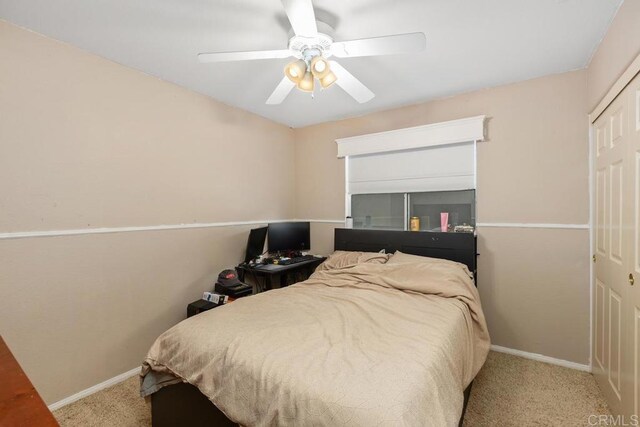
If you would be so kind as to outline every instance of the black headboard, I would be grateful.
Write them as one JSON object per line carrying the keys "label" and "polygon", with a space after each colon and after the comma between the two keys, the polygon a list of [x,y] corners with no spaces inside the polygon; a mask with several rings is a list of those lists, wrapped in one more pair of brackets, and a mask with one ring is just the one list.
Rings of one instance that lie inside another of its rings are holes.
{"label": "black headboard", "polygon": [[471,272],[476,273],[476,236],[472,233],[415,232],[406,231],[349,229],[335,228],[334,245],[334,250],[358,251],[377,252],[383,249],[388,253],[392,253],[398,250],[404,253],[450,260],[465,264]]}

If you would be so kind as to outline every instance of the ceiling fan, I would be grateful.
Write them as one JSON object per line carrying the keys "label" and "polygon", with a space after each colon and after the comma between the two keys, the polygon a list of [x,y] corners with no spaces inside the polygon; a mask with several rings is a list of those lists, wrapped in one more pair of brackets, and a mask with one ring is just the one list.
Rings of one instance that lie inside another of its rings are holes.
{"label": "ceiling fan", "polygon": [[361,104],[367,102],[376,95],[335,60],[328,60],[332,57],[346,58],[420,52],[426,47],[426,39],[424,33],[420,32],[337,42],[329,35],[332,31],[331,26],[316,20],[311,0],[281,0],[295,35],[289,39],[288,49],[275,50],[203,53],[198,54],[199,61],[203,63],[223,62],[294,57],[296,59],[284,68],[285,75],[265,103],[273,105],[282,103],[295,86],[302,91],[313,93],[316,78],[324,89],[335,83]]}

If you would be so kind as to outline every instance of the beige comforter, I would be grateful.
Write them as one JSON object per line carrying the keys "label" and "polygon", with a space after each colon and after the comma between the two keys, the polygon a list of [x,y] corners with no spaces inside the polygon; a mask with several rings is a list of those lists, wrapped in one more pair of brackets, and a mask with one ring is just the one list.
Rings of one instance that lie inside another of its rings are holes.
{"label": "beige comforter", "polygon": [[147,395],[179,378],[196,386],[231,419],[245,426],[261,425],[394,426],[457,425],[463,406],[463,391],[484,363],[489,347],[489,339],[477,292],[464,266],[451,262],[406,264],[362,264],[314,273],[309,280],[289,287],[245,298],[185,320],[160,336],[150,350],[143,366],[142,394]]}

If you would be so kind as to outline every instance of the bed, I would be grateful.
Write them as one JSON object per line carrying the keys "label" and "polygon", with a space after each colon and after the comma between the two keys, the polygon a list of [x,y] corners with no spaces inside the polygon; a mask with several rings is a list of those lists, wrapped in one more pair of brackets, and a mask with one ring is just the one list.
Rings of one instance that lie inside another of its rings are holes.
{"label": "bed", "polygon": [[[153,426],[257,425],[461,425],[473,379],[484,362],[489,348],[489,338],[474,282],[476,267],[476,243],[473,234],[453,233],[424,233],[388,231],[335,229],[335,254],[305,282],[249,297],[183,321],[160,336],[147,354],[141,375],[141,395],[151,397]],[[399,255],[358,255],[382,250]],[[331,266],[331,260],[349,260],[341,265]],[[354,255],[368,261],[352,263]]]}

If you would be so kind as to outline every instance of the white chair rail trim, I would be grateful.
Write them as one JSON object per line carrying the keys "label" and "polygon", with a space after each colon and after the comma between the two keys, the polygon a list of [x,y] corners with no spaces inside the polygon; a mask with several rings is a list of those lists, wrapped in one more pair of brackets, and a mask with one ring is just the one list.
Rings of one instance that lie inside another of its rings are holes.
{"label": "white chair rail trim", "polygon": [[338,150],[338,158],[349,156],[415,149],[441,145],[483,141],[485,137],[485,115],[420,126],[381,132],[345,138],[336,139]]}

